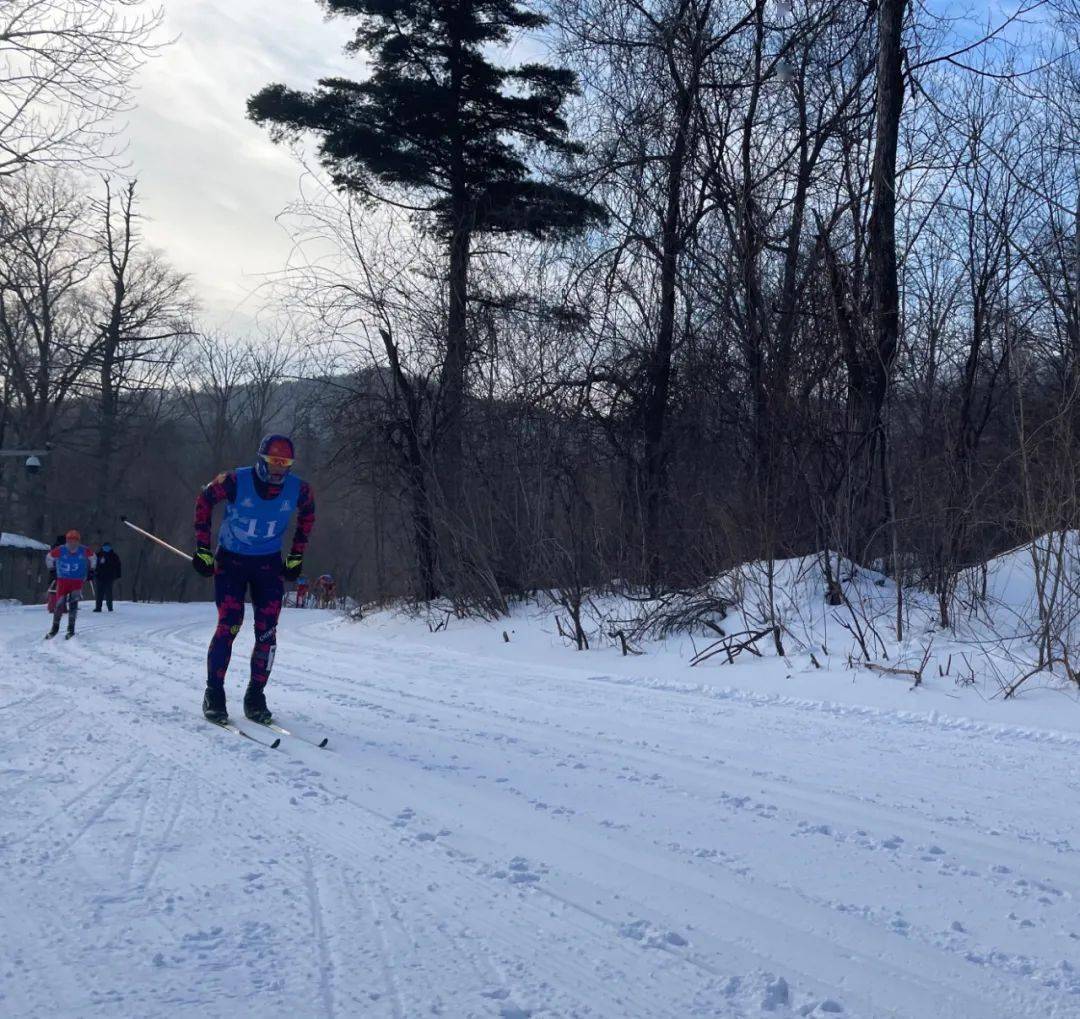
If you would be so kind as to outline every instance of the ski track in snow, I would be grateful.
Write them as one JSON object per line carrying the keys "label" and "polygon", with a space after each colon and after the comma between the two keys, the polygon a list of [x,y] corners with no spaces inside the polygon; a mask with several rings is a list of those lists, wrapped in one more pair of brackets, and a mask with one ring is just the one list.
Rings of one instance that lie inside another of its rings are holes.
{"label": "ski track in snow", "polygon": [[[283,724],[306,736],[331,736],[326,751],[287,737],[275,751],[212,729],[198,714],[206,646],[215,618],[209,605],[121,606],[114,615],[81,620],[77,640],[61,645],[41,641],[47,621],[40,608],[0,611],[0,645],[8,666],[0,680],[0,868],[0,1017],[93,1016],[557,1017],[828,1016],[909,1019],[1080,1018],[1080,834],[1075,733],[696,686],[680,677],[597,676],[566,650],[516,662],[440,647],[438,636],[390,634],[315,612],[285,612],[269,700]],[[237,642],[229,686],[230,707],[238,713],[251,644],[249,627]]]}

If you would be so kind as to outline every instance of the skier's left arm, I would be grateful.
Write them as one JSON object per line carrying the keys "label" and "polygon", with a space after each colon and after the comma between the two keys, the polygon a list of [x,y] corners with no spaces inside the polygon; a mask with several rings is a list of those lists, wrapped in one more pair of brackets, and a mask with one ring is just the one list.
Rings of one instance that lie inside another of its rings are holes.
{"label": "skier's left arm", "polygon": [[284,562],[282,574],[286,580],[295,581],[301,573],[303,558],[315,520],[315,505],[312,489],[306,482],[302,482],[298,498],[296,527],[290,551]]}
{"label": "skier's left arm", "polygon": [[310,535],[315,523],[315,505],[314,496],[311,486],[306,482],[302,482],[298,499],[296,526],[293,537],[290,552],[290,558],[303,556],[309,542]]}

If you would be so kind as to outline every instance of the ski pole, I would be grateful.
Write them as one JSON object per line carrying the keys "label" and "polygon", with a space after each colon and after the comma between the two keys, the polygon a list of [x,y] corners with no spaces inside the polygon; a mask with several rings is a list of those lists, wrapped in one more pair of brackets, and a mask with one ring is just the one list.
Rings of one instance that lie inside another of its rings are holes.
{"label": "ski pole", "polygon": [[191,556],[147,531],[134,524],[123,515],[119,518],[127,526],[141,535],[162,547],[187,561],[191,562]]}

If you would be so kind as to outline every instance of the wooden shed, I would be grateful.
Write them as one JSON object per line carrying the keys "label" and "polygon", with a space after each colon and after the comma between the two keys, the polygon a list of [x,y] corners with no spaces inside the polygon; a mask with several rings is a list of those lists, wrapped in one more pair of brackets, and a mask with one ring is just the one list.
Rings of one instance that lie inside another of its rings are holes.
{"label": "wooden shed", "polygon": [[0,531],[0,599],[11,599],[30,604],[38,602],[44,603],[48,584],[45,554],[50,548],[45,543],[17,534]]}

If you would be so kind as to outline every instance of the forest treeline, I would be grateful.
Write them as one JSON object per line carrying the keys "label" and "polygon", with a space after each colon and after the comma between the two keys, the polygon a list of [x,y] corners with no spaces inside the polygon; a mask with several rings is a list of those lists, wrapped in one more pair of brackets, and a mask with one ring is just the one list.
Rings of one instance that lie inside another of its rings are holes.
{"label": "forest treeline", "polygon": [[[496,615],[528,590],[685,592],[733,564],[829,550],[936,592],[943,625],[959,610],[957,580],[964,568],[1043,533],[1077,527],[1080,493],[1080,12],[1072,2],[1030,3],[988,25],[902,0],[549,0],[320,0],[357,59],[355,79],[269,83],[238,110],[310,162],[301,196],[285,217],[299,247],[318,254],[284,271],[266,292],[265,336],[221,336],[201,324],[196,289],[140,238],[136,181],[94,163],[100,121],[38,127],[67,135],[54,146],[0,124],[0,447],[51,447],[46,471],[28,478],[17,461],[2,463],[3,528],[43,537],[79,518],[86,533],[116,539],[116,515],[124,511],[187,548],[192,494],[212,473],[248,459],[262,430],[291,430],[321,506],[311,559],[339,575],[356,598],[446,598],[461,611]],[[148,57],[153,27],[132,4],[70,2],[70,9],[123,20],[103,58],[125,70]],[[139,596],[192,597],[196,580],[145,549]]]}

